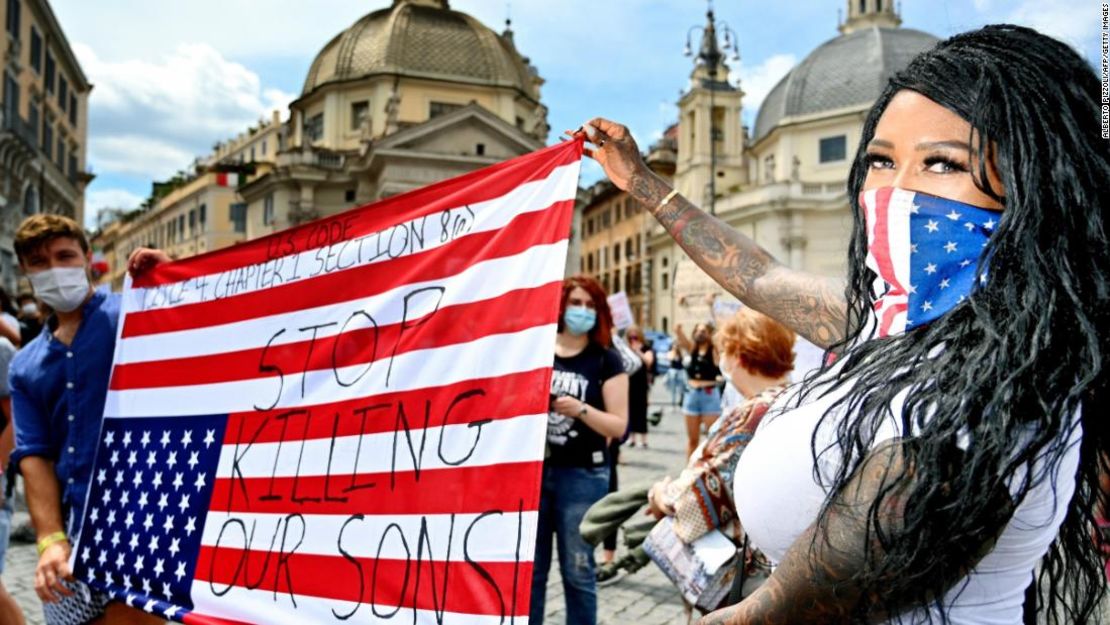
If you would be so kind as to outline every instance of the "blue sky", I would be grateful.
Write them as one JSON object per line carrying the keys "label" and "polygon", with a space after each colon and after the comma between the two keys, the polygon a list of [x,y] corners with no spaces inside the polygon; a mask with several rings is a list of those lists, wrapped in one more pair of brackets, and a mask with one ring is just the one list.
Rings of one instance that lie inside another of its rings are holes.
{"label": "blue sky", "polygon": [[[333,36],[367,12],[388,6],[391,0],[194,0],[187,2],[54,0],[52,6],[94,87],[90,100],[89,163],[97,177],[86,192],[87,225],[93,226],[100,208],[133,208],[149,194],[151,180],[166,178],[209,150],[214,143],[234,135],[275,108],[285,111],[287,103],[299,94],[306,71],[317,51]],[[599,114],[626,123],[642,143],[649,142],[675,118],[675,101],[686,84],[692,62],[682,54],[688,28],[704,23],[705,0],[512,0],[510,8],[504,0],[450,0],[451,8],[471,14],[499,32],[510,10],[518,48],[534,62],[544,79],[543,100],[550,110],[551,143],[560,132]],[[768,90],[795,64],[821,43],[837,35],[837,14],[846,7],[846,0],[716,0],[715,12],[737,32],[742,60],[733,64],[733,78],[746,93],[744,116],[749,123]],[[942,37],[990,23],[1003,21],[1030,25],[1068,41],[1093,61],[1097,58],[1099,0],[901,0],[903,25]],[[587,182],[601,174],[592,163],[583,172]]]}

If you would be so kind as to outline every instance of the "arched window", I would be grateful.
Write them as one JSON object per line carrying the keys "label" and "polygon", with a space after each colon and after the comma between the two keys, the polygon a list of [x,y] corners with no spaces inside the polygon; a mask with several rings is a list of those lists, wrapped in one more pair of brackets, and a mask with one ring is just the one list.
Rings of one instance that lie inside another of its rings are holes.
{"label": "arched window", "polygon": [[30,216],[39,212],[39,206],[38,193],[34,186],[28,186],[24,194],[23,209],[24,216]]}
{"label": "arched window", "polygon": [[861,14],[866,13],[866,0],[859,0],[859,11]]}

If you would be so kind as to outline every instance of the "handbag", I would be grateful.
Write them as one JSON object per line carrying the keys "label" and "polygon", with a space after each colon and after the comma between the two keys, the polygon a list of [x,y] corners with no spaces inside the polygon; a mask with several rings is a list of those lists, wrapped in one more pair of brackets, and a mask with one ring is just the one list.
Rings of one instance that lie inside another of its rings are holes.
{"label": "handbag", "polygon": [[643,543],[644,550],[652,560],[677,587],[686,601],[704,613],[717,609],[728,597],[738,570],[738,556],[736,544],[719,529],[714,529],[687,545],[674,533],[673,518],[668,516],[658,521]]}

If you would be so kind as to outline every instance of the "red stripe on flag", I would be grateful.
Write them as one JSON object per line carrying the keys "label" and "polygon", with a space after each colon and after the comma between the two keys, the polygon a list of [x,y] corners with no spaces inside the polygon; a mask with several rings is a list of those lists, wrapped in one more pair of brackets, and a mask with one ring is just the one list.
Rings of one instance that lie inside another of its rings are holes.
{"label": "red stripe on flag", "polygon": [[[362,558],[341,555],[338,551],[335,556],[278,552],[276,546],[261,545],[269,551],[203,546],[198,555],[195,579],[211,584],[215,593],[234,586],[267,591],[286,596],[306,596],[347,601],[360,605],[353,615],[351,606],[335,606],[336,613],[355,617],[359,621],[370,618],[374,612],[385,617],[396,611],[410,609],[467,614],[509,616],[515,606],[516,616],[525,616],[531,587],[531,562],[475,562],[467,559],[464,550],[466,528],[457,528],[452,541],[451,559],[447,561],[430,559],[447,553],[447,536],[433,537],[408,536],[403,539],[412,556],[407,560]],[[390,531],[380,540],[401,542],[399,531]],[[358,521],[352,521],[352,531],[357,531]]]}
{"label": "red stripe on flag", "polygon": [[[299,441],[389,432],[395,431],[397,406],[408,406],[406,414],[417,430],[418,415],[422,414],[426,405],[433,416],[432,425],[436,427],[471,423],[482,420],[495,420],[545,412],[548,408],[549,398],[543,390],[550,387],[551,367],[496,377],[469,380],[447,385],[379,395],[353,400],[303,407],[306,416],[290,427]],[[290,409],[236,413],[228,415],[224,445],[279,442],[285,438],[280,417],[289,415]]]}
{"label": "red stripe on flag", "polygon": [[126,315],[122,332],[124,338],[192,329],[295,311],[380,294],[407,284],[449,277],[479,262],[519,254],[536,245],[555,243],[566,239],[573,201],[555,203],[552,208],[520,215],[502,229],[465,236],[448,245],[378,263],[373,263],[225,298],[141,312],[130,312]]}
{"label": "red stripe on flag", "polygon": [[556,322],[561,282],[554,282],[536,288],[515,290],[493,299],[444,307],[424,317],[374,328],[360,309],[352,309],[339,328],[349,321],[351,330],[313,340],[314,328],[301,332],[308,340],[251,349],[176,359],[116,364],[111,377],[110,389],[117,390],[208,384],[275,376],[273,366],[287,375],[307,371],[329,370],[358,365],[366,365],[366,371],[388,365],[394,356],[412,351],[468,342],[489,335],[515,332]]}
{"label": "red stripe on flag", "polygon": [[235,246],[156,267],[132,283],[136,287],[147,287],[186,280],[199,275],[207,275],[264,262],[277,257],[313,249],[337,241],[333,234],[342,231],[341,239],[354,238],[382,230],[393,225],[454,208],[498,198],[524,183],[547,178],[556,168],[581,160],[583,140],[566,142],[460,176],[395,196],[331,217],[322,219]]}
{"label": "red stripe on flag", "polygon": [[[305,514],[369,514],[373,515],[479,513],[502,508],[507,501],[523,501],[525,512],[538,509],[540,478],[544,462],[540,461],[439,469],[355,474],[244,478],[235,476],[236,468],[232,464],[231,477],[219,477],[214,484],[209,508],[214,511],[287,514],[295,502],[297,512]],[[410,462],[408,444],[399,439],[397,452]],[[226,451],[243,456],[251,452],[249,444],[231,448]],[[435,496],[413,497],[416,492],[435,493]],[[435,449],[425,449],[424,454],[436,453]]]}

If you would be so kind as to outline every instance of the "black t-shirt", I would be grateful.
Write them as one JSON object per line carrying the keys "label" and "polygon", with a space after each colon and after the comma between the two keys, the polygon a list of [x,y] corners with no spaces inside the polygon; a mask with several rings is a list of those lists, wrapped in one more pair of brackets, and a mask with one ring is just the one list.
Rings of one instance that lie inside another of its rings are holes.
{"label": "black t-shirt", "polygon": [[[615,376],[624,372],[620,356],[610,349],[606,349],[591,342],[581,353],[569,358],[555,357],[550,395],[574,397],[599,410],[605,410],[602,389],[604,382]],[[607,463],[605,438],[578,419],[549,411],[547,437],[549,453],[546,461],[556,466],[585,467],[603,466]]]}

